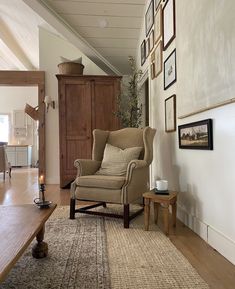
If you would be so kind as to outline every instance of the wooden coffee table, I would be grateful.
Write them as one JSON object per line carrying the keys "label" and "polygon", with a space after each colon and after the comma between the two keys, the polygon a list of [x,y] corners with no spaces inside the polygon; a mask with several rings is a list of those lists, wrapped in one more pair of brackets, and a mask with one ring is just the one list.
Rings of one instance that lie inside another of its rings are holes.
{"label": "wooden coffee table", "polygon": [[0,282],[4,280],[7,275],[16,262],[20,257],[31,242],[35,236],[37,240],[37,244],[33,247],[32,252],[33,257],[37,258],[41,258],[46,257],[48,252],[48,248],[47,243],[43,242],[44,236],[45,223],[56,208],[56,204],[52,205],[48,208],[39,209],[36,205],[28,204],[29,205],[7,206],[0,206]]}

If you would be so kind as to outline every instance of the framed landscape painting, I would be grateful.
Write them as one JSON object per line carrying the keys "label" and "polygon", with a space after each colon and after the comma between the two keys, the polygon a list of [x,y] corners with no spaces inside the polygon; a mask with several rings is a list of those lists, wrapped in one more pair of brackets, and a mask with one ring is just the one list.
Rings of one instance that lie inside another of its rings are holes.
{"label": "framed landscape painting", "polygon": [[204,120],[195,122],[182,125],[178,126],[179,148],[188,149],[196,149],[209,150],[213,150],[213,142],[212,123],[212,119],[206,119]]}

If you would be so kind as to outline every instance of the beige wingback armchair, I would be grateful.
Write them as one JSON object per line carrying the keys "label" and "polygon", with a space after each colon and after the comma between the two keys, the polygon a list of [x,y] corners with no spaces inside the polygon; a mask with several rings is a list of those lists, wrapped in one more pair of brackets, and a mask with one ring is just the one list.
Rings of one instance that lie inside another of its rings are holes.
{"label": "beige wingback armchair", "polygon": [[0,172],[3,172],[3,178],[5,181],[5,173],[8,172],[9,174],[10,179],[11,177],[11,166],[7,159],[7,155],[5,150],[5,146],[3,145],[1,145],[0,148]]}
{"label": "beige wingback armchair", "polygon": [[[153,156],[153,140],[156,130],[149,127],[143,129],[135,128],[126,128],[115,131],[104,131],[96,129],[93,132],[93,141],[92,160],[82,159],[75,160],[74,164],[77,169],[77,176],[75,180],[71,185],[70,219],[74,219],[76,212],[115,217],[124,219],[124,227],[128,229],[130,220],[143,211],[143,207],[132,215],[130,214],[128,205],[139,200],[142,202],[142,194],[148,189],[149,175],[149,165],[151,164]],[[112,203],[124,205],[123,215],[110,214],[102,212],[88,210],[101,205],[106,207],[106,203]],[[76,200],[82,200],[96,202],[98,203],[75,210]]]}

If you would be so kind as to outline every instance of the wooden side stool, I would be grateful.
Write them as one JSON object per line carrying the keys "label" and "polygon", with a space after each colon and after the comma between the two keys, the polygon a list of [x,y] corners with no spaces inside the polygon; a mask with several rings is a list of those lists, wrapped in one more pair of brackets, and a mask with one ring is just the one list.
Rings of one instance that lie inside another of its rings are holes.
{"label": "wooden side stool", "polygon": [[160,205],[164,208],[163,209],[164,231],[167,236],[169,233],[169,205],[173,206],[172,207],[172,221],[174,228],[176,225],[176,221],[177,201],[177,192],[173,191],[169,191],[169,195],[165,195],[155,194],[154,190],[150,191],[143,194],[143,195],[145,207],[144,208],[144,216],[145,230],[148,231],[149,229],[150,204],[152,201],[154,204],[154,218],[155,224],[157,224],[159,207]]}

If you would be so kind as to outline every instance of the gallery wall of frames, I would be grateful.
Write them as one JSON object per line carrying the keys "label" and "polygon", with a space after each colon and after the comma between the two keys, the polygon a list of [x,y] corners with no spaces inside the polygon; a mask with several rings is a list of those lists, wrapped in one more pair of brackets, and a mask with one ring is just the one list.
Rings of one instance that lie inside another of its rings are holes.
{"label": "gallery wall of frames", "polygon": [[[166,51],[176,36],[175,9],[175,0],[151,0],[147,8],[145,15],[145,38],[142,42],[140,47],[141,63],[142,67],[149,58],[151,74],[151,79],[156,79],[163,71],[164,86],[164,90],[167,90],[177,80],[176,67],[176,48],[171,52],[163,63],[163,51]],[[165,99],[165,131],[168,132],[176,131],[176,94],[170,96]]]}

